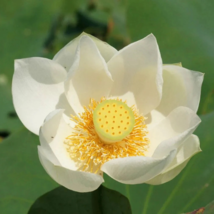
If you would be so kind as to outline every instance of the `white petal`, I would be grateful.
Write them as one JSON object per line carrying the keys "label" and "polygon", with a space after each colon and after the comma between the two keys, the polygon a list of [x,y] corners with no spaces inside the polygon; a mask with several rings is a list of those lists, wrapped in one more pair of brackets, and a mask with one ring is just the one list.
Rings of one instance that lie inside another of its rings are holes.
{"label": "white petal", "polygon": [[152,130],[153,128],[163,120],[167,117],[165,116],[160,112],[155,109],[153,110],[148,114],[146,116],[145,122],[147,126],[148,131]]}
{"label": "white petal", "polygon": [[56,182],[65,187],[71,190],[79,192],[89,192],[94,190],[98,188],[104,180],[103,180],[102,176],[95,174],[86,172],[76,171],[71,170],[61,166],[54,163],[46,156],[45,155],[43,150],[41,146],[39,146],[38,149],[40,161],[46,171]]}
{"label": "white petal", "polygon": [[171,162],[175,156],[176,152],[176,150],[172,150],[169,155],[161,159],[159,159],[148,157],[139,156],[137,157],[131,157],[114,159],[107,162],[100,169],[114,179],[122,183],[129,184],[136,184],[143,183],[151,179],[156,176],[164,170]]}
{"label": "white petal", "polygon": [[194,155],[201,151],[199,138],[195,135],[190,135],[183,143],[180,147],[177,153],[175,158],[170,164],[164,171],[165,172],[172,170],[172,169],[181,164],[192,157]]}
{"label": "white petal", "polygon": [[67,98],[70,104],[76,113],[83,111],[83,106],[88,106],[91,97],[96,100],[99,101],[103,96],[108,97],[113,81],[109,72],[106,64],[95,44],[88,36],[82,36],[80,40],[76,55],[75,61],[72,66],[68,73],[68,77],[65,83],[65,89]]}
{"label": "white petal", "polygon": [[174,159],[166,169],[159,175],[147,182],[149,184],[156,185],[165,183],[173,179],[174,178],[184,169],[191,157],[201,151],[200,147],[200,143],[198,137],[194,135],[191,135],[191,136],[187,138],[181,147],[178,151],[175,158]]}
{"label": "white petal", "polygon": [[66,123],[63,117],[63,110],[54,110],[56,111],[50,113],[47,117],[45,121],[40,130],[40,134],[39,134],[41,146],[49,155],[48,157],[52,156],[50,155],[51,151],[57,159],[60,164],[61,165],[69,169],[76,170],[75,162],[71,159],[66,149],[65,140],[72,132],[72,127]]}
{"label": "white petal", "polygon": [[177,176],[185,167],[187,164],[189,160],[188,160],[184,162],[173,169],[163,174],[161,174],[150,180],[151,181],[146,182],[147,184],[156,185],[162,184],[167,182],[171,180]]}
{"label": "white petal", "polygon": [[82,33],[82,34],[70,42],[63,48],[54,56],[53,60],[62,65],[68,72],[70,68],[75,60],[75,53],[78,46],[78,44],[81,38],[86,35],[92,39],[96,45],[99,50],[100,53],[105,60],[107,62],[116,52],[117,54],[117,50],[108,44],[88,34],[84,33]]}
{"label": "white petal", "polygon": [[152,34],[141,40],[131,44],[120,51],[115,55],[111,59],[107,64],[110,72],[111,72],[114,82],[110,95],[114,97],[120,97],[125,100],[127,100],[128,105],[136,104],[140,112],[141,113],[146,114],[159,105],[161,97],[162,91],[162,62],[157,42],[154,36]]}
{"label": "white petal", "polygon": [[20,119],[25,126],[31,131],[36,134],[39,134],[39,129],[48,113],[49,113],[55,109],[59,106],[63,108],[65,102],[60,102],[60,97],[63,96],[64,89],[64,85],[63,81],[65,80],[67,72],[65,70],[62,66],[48,59],[36,57],[34,58],[21,59],[15,61],[15,69],[12,86],[13,102],[17,113]]}
{"label": "white petal", "polygon": [[204,74],[199,72],[192,71],[179,66],[171,65],[166,65],[164,66],[163,67],[163,77],[164,81],[163,88],[163,96],[160,105],[157,109],[159,111],[166,115],[175,108],[179,106],[185,106],[191,109],[196,112],[198,108],[200,99],[201,92],[201,88],[203,80]]}
{"label": "white petal", "polygon": [[192,134],[197,127],[201,121],[199,117],[195,114],[195,112],[190,109],[186,107],[179,107],[175,109],[163,120],[151,130],[149,132],[148,136],[150,140],[150,143],[148,151],[144,154],[147,156],[152,156],[158,158],[160,158],[168,154],[171,150],[176,149],[180,146],[189,135]]}

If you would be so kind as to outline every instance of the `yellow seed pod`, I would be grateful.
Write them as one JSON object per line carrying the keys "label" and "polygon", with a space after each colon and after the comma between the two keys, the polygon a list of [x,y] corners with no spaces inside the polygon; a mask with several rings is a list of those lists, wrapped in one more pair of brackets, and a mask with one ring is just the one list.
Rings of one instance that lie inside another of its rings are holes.
{"label": "yellow seed pod", "polygon": [[131,108],[129,107],[123,102],[116,100],[106,100],[97,105],[97,106],[93,113],[93,120],[95,128],[95,129],[101,140],[107,143],[112,143],[120,141],[130,134],[134,127],[135,123],[135,119],[134,114]]}

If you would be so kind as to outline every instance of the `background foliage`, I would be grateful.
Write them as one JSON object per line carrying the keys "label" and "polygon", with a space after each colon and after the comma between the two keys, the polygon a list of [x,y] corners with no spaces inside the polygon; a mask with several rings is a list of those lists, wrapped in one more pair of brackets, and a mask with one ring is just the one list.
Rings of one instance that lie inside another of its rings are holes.
{"label": "background foliage", "polygon": [[20,214],[26,213],[37,197],[58,186],[44,171],[39,162],[37,154],[38,137],[26,130],[18,119],[13,107],[11,93],[11,84],[13,72],[13,59],[37,56],[50,58],[69,41],[83,31],[90,33],[109,43],[118,49],[120,49],[131,42],[142,38],[151,33],[155,35],[158,41],[164,63],[182,62],[184,67],[205,73],[205,79],[202,90],[200,107],[198,112],[203,120],[196,133],[200,139],[203,152],[195,156],[184,170],[172,182],[159,186],[152,186],[144,184],[131,186],[118,183],[106,176],[105,186],[118,191],[129,198],[133,214],[166,214],[187,212],[206,205],[214,199],[214,160],[213,156],[214,146],[214,138],[212,131],[214,124],[214,62],[214,30],[213,25],[214,15],[213,11],[214,2],[209,0],[173,0],[125,0],[87,0],[57,0],[53,1],[49,0],[42,1],[32,0],[0,0],[0,39],[1,43],[0,54],[0,167],[0,211],[7,214],[13,213]]}

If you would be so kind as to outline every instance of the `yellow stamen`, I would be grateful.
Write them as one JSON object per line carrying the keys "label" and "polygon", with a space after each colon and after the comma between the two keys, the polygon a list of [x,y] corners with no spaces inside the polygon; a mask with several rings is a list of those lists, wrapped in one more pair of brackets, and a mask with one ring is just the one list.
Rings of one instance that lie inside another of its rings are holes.
{"label": "yellow stamen", "polygon": [[[73,132],[70,136],[67,137],[65,142],[67,146],[67,150],[71,158],[75,160],[79,165],[79,170],[95,173],[99,173],[101,166],[106,162],[112,159],[134,156],[144,156],[144,153],[147,149],[150,140],[146,137],[147,133],[146,126],[144,117],[138,113],[137,109],[133,105],[130,109],[123,100],[107,100],[103,97],[100,102],[91,99],[90,103],[88,108],[84,107],[84,112],[78,116],[71,116],[76,125]],[[106,134],[106,130],[114,127],[114,132],[112,131]],[[107,105],[111,106],[110,110],[105,109]],[[117,108],[113,111],[118,111],[111,114],[112,108]],[[120,122],[119,117],[123,117],[123,123]],[[113,118],[108,119],[104,116],[110,116]],[[109,115],[107,115],[108,111],[110,111]],[[109,125],[105,125],[107,121]],[[102,115],[99,115],[100,111]],[[121,106],[123,107],[120,111]]]}

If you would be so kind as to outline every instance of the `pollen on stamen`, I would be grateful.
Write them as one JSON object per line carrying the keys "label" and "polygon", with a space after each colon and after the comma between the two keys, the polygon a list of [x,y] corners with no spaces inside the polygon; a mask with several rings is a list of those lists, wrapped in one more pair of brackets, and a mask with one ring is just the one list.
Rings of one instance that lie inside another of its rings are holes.
{"label": "pollen on stamen", "polygon": [[[84,107],[84,112],[78,116],[71,116],[71,120],[75,122],[76,124],[71,135],[66,138],[65,141],[66,148],[71,159],[75,161],[79,170],[94,173],[100,174],[100,169],[103,164],[111,159],[134,156],[143,156],[148,147],[149,143],[149,139],[146,137],[148,133],[146,125],[144,121],[145,120],[143,116],[139,114],[135,106],[132,106],[131,109],[134,115],[135,122],[133,127],[131,131],[127,136],[123,136],[123,132],[127,131],[130,126],[130,116],[127,110],[123,106],[117,105],[117,101],[123,101],[119,99],[114,100],[101,108],[98,112],[99,118],[95,121],[99,125],[99,129],[102,129],[104,133],[111,135],[113,139],[120,136],[124,137],[122,140],[109,144],[103,141],[98,134],[94,122],[94,112],[96,108],[100,103],[104,103],[107,99],[103,98],[99,101],[91,100],[88,107]],[[115,114],[117,113],[119,115],[114,118],[110,115]],[[114,107],[114,112],[110,109]],[[106,112],[111,116],[107,116]],[[115,109],[118,112],[115,113]],[[108,113],[109,110],[112,113]],[[122,102],[125,104],[127,102]],[[123,121],[122,123],[119,121]]]}

